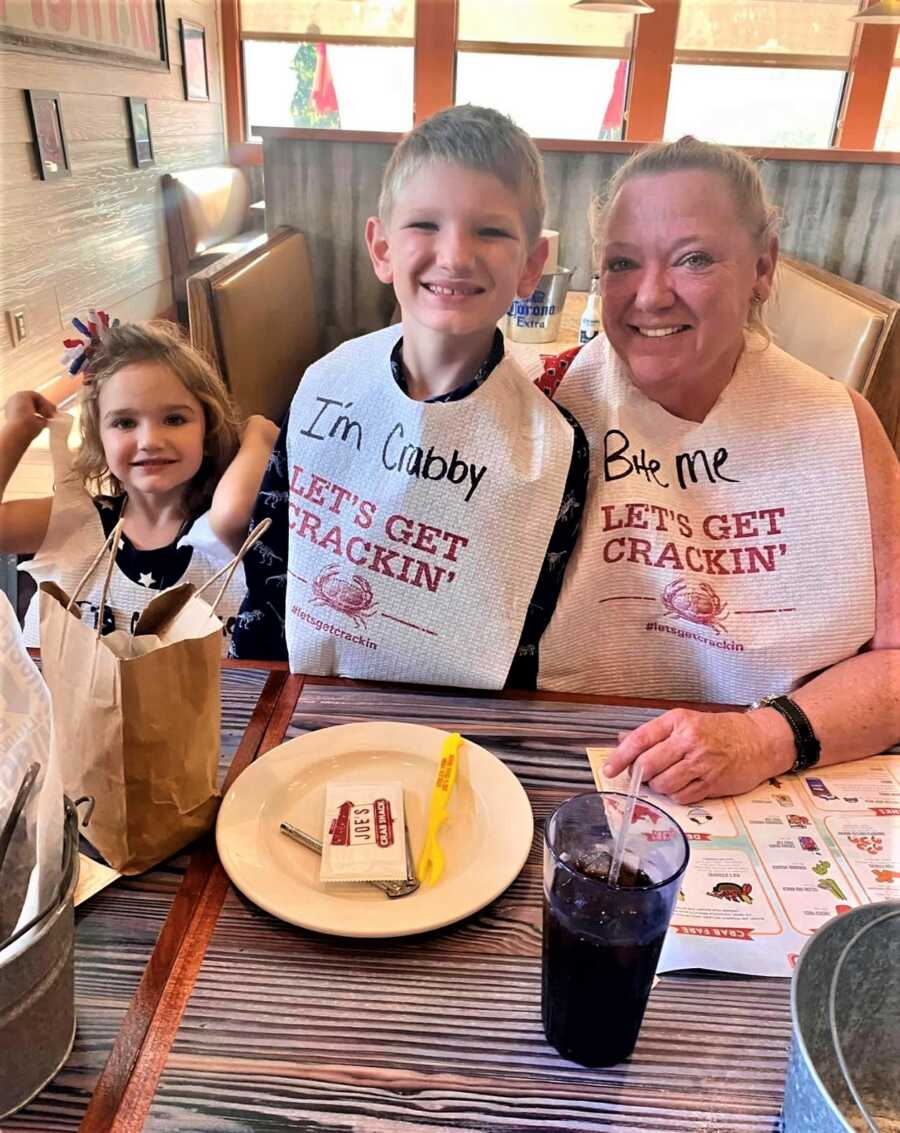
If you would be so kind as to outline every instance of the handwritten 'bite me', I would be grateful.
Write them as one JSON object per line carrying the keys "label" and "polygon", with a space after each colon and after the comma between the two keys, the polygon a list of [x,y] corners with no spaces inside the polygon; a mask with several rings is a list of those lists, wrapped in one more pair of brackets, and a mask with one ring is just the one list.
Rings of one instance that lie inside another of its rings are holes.
{"label": "handwritten 'bite me'", "polygon": [[[426,450],[406,440],[404,429],[400,422],[396,422],[389,429],[381,441],[380,462],[386,470],[413,478],[435,481],[446,480],[451,485],[465,485],[465,501],[469,502],[476,492],[487,469],[486,465],[478,465],[463,458],[456,447],[450,455],[438,453],[433,445]],[[318,396],[314,419],[300,430],[300,435],[316,441],[336,440],[340,443],[353,444],[359,452],[367,442],[362,423],[340,411],[352,408],[353,403]]]}
{"label": "handwritten 'bite me'", "polygon": [[[620,480],[632,476],[643,477],[645,481],[655,483],[658,487],[669,488],[673,474],[666,472],[660,459],[648,454],[644,446],[635,451],[627,434],[620,429],[608,429],[604,437],[603,450],[603,479],[608,482]],[[720,447],[710,454],[702,448],[691,452],[686,451],[676,454],[674,461],[674,476],[681,491],[699,483],[715,483],[719,481],[735,483],[740,481],[724,472],[724,466],[728,459],[727,448]]]}

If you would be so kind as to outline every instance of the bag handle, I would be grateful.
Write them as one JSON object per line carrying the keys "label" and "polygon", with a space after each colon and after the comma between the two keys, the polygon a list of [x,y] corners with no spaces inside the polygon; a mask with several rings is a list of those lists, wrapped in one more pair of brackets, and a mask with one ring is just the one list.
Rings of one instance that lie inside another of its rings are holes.
{"label": "bag handle", "polygon": [[106,553],[110,552],[109,560],[104,579],[99,606],[95,636],[99,637],[101,633],[103,617],[103,610],[105,606],[112,574],[121,540],[121,536],[124,525],[124,513],[120,518],[105,542],[85,572],[73,591],[66,609],[69,613],[73,608],[86,583]]}
{"label": "bag handle", "polygon": [[222,576],[226,575],[225,580],[210,608],[210,616],[214,615],[217,607],[229,585],[237,567],[250,549],[256,542],[269,528],[272,522],[270,518],[264,518],[250,533],[233,559],[198,588],[195,592],[195,596],[199,596]]}

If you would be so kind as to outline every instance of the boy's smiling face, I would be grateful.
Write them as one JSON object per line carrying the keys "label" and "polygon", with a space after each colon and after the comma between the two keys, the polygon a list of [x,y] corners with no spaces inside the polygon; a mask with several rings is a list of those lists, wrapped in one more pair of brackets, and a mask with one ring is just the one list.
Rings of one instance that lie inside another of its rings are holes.
{"label": "boy's smiling face", "polygon": [[403,316],[405,335],[417,326],[442,335],[467,337],[491,331],[516,295],[530,296],[540,278],[547,253],[547,241],[541,238],[530,248],[519,198],[493,174],[443,162],[425,164],[402,185],[387,221],[370,218],[366,231],[367,244],[377,278],[393,285]]}

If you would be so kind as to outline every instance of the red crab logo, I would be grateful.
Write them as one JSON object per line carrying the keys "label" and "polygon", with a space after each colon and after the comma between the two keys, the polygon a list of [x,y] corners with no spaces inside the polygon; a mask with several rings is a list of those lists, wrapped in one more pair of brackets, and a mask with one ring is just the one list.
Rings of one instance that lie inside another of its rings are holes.
{"label": "red crab logo", "polygon": [[677,619],[683,619],[694,624],[709,626],[717,634],[725,630],[723,619],[726,615],[727,605],[723,603],[710,585],[704,582],[696,582],[679,579],[666,586],[661,598],[667,614]]}
{"label": "red crab logo", "polygon": [[377,608],[372,589],[368,582],[357,574],[349,581],[339,576],[337,565],[331,565],[323,570],[314,580],[312,584],[313,595],[312,602],[317,605],[327,605],[350,617],[356,627],[365,627],[368,618],[374,614]]}

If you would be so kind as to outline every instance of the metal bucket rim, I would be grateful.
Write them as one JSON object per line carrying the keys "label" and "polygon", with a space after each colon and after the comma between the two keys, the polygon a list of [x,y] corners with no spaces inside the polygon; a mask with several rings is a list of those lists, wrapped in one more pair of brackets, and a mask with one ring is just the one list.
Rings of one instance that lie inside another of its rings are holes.
{"label": "metal bucket rim", "polygon": [[843,1046],[836,1018],[836,1001],[838,981],[849,954],[860,938],[883,922],[897,918],[900,914],[900,903],[889,903],[893,907],[879,916],[867,921],[844,945],[832,974],[829,989],[828,1016],[829,1032],[838,1062],[838,1066],[853,1101],[868,1125],[873,1129],[877,1128],[861,1098],[860,1094],[844,1053]]}
{"label": "metal bucket rim", "polygon": [[[78,816],[74,805],[68,797],[64,797],[63,872],[55,899],[37,915],[33,922],[26,928],[25,932],[35,932],[35,936],[28,948],[32,948],[38,940],[49,931],[54,923],[63,913],[73,896],[78,876]],[[9,961],[2,955],[19,937],[26,934],[17,929],[6,941],[0,941],[0,967]]]}
{"label": "metal bucket rim", "polygon": [[[34,918],[34,922],[26,928],[26,933],[34,933],[25,950],[17,950],[14,956],[2,955],[10,950],[6,946],[0,954],[0,971],[9,964],[14,965],[25,955],[41,945],[62,917],[70,913],[78,876],[78,816],[74,804],[64,796],[63,872],[55,898]],[[77,1030],[77,1019],[73,1002],[72,1029],[58,1062],[44,1080],[36,1084],[29,1097],[16,1099],[12,1107],[0,1113],[0,1123],[12,1114],[18,1112],[31,1103],[57,1075],[69,1059],[73,1048]],[[74,963],[74,935],[70,935],[68,947],[71,958],[64,962],[70,966]],[[10,1099],[5,1094],[4,1103]]]}
{"label": "metal bucket rim", "polygon": [[[797,1000],[799,983],[797,978],[806,957],[818,947],[824,947],[821,943],[830,924],[838,923],[848,923],[850,918],[859,919],[863,917],[862,910],[868,911],[881,904],[900,907],[900,902],[877,902],[872,904],[858,906],[849,912],[832,918],[818,929],[806,943],[800,953],[791,983],[790,1005],[791,1009],[792,1038],[803,1057],[804,1067],[817,1086],[822,1100],[848,1133],[854,1133],[853,1128],[838,1108],[830,1091],[823,1081],[809,1049],[801,1027]],[[857,938],[858,933],[853,933],[849,943]]]}

